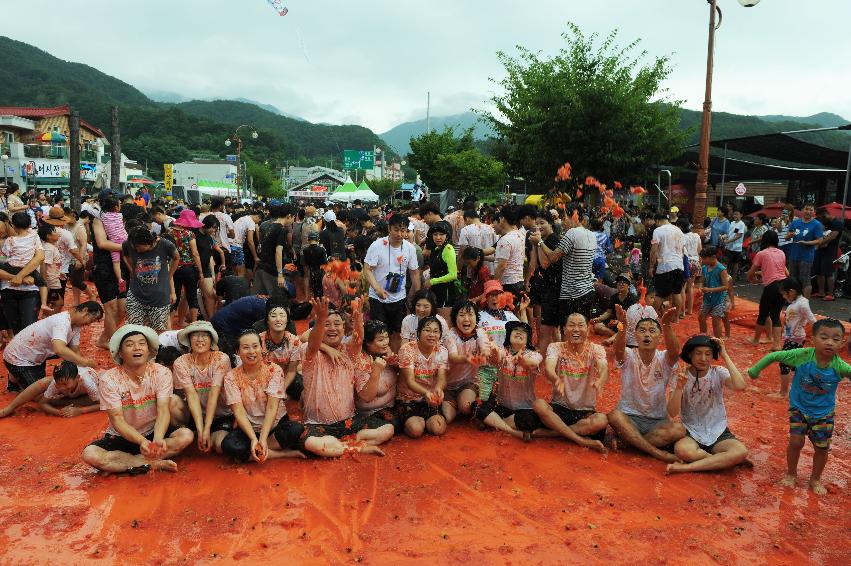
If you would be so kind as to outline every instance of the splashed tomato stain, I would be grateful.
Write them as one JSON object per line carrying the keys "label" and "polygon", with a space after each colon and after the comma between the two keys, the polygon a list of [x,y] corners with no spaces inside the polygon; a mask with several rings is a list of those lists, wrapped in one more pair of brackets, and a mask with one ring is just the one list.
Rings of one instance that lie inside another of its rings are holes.
{"label": "splashed tomato stain", "polygon": [[[103,434],[107,420],[100,412],[62,421],[61,442],[56,442],[58,419],[30,410],[0,421],[0,516],[4,563],[214,563],[269,564],[285,554],[289,563],[502,563],[512,556],[514,563],[620,562],[689,564],[698,563],[847,564],[849,500],[851,404],[844,395],[838,400],[833,448],[823,478],[831,494],[819,498],[804,490],[811,468],[812,450],[803,450],[797,489],[785,490],[775,484],[784,472],[788,424],[785,404],[765,396],[778,387],[778,369],[771,366],[747,392],[725,392],[731,430],[749,447],[753,468],[740,467],[726,472],[665,477],[664,464],[624,448],[605,457],[555,439],[535,439],[529,445],[456,419],[443,437],[411,440],[398,436],[385,446],[386,458],[281,460],[240,465],[192,447],[176,459],[181,471],[132,477],[99,475],[79,460],[84,445]],[[757,314],[757,306],[739,298],[729,351],[742,371],[764,354],[745,342]],[[108,354],[91,346],[100,328],[85,328],[82,354],[96,357],[100,368],[109,367]],[[596,408],[605,412],[616,407],[620,386],[614,377],[606,386]],[[698,329],[691,317],[675,326],[681,341]],[[549,388],[540,379],[536,392],[545,397]],[[2,393],[0,403],[8,403],[12,396]]]}

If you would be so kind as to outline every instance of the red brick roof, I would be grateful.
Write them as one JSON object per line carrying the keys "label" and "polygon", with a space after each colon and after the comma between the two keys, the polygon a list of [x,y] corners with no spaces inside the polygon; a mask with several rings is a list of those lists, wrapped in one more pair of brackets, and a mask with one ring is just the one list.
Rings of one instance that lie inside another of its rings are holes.
{"label": "red brick roof", "polygon": [[[60,115],[70,115],[71,109],[69,104],[50,108],[28,107],[10,107],[0,106],[0,115],[9,115],[32,119],[38,119]],[[80,122],[82,126],[97,134],[101,138],[107,136],[99,129],[81,118]]]}

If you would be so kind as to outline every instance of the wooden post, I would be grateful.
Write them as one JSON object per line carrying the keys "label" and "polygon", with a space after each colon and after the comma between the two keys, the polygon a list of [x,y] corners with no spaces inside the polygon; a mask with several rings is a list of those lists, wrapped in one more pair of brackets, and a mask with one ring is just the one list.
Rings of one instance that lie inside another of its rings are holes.
{"label": "wooden post", "polygon": [[79,211],[81,206],[80,197],[81,180],[80,169],[80,120],[79,111],[75,110],[71,112],[70,125],[70,153],[69,157],[70,161],[70,197],[72,209]]}
{"label": "wooden post", "polygon": [[710,7],[710,15],[705,90],[705,97],[703,108],[699,155],[699,163],[695,191],[695,198],[692,221],[695,226],[702,226],[706,210],[709,160],[710,154],[710,140],[712,113],[712,104],[711,100],[716,22],[715,18],[717,9],[716,0],[708,0]]}
{"label": "wooden post", "polygon": [[111,109],[111,170],[110,181],[109,188],[116,192],[119,190],[120,182],[121,152],[120,136],[118,112],[118,108],[114,105]]}

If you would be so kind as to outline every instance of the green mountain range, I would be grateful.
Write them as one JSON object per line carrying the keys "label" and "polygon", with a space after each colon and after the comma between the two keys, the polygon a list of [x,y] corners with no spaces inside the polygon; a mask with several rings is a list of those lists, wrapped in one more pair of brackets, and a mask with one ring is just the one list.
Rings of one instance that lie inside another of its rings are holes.
{"label": "green mountain range", "polygon": [[[234,151],[223,143],[238,124],[252,124],[260,132],[258,139],[245,139],[243,154],[251,161],[274,170],[288,161],[298,160],[303,164],[325,164],[330,159],[339,163],[343,149],[368,149],[376,145],[385,147],[391,157],[409,153],[409,139],[426,131],[426,119],[401,124],[378,136],[368,128],[355,125],[314,124],[283,113],[275,107],[248,100],[188,100],[176,93],[155,90],[151,95],[166,102],[158,102],[130,85],[84,64],[63,61],[33,46],[0,36],[0,53],[15,65],[0,65],[0,105],[33,106],[53,106],[68,103],[87,120],[105,131],[109,130],[110,106],[117,105],[120,110],[123,151],[132,158],[146,163],[154,176],[160,176],[163,163],[184,161],[194,156],[223,156]],[[845,124],[849,121],[834,114],[822,113],[806,117],[782,116],[744,116],[716,111],[713,115],[712,138],[717,139]],[[472,127],[477,140],[486,140],[493,132],[475,113],[465,112],[457,115],[431,117],[431,127],[436,130],[450,125],[460,130]],[[800,135],[802,139],[836,149],[847,150],[851,133],[831,131]],[[682,109],[681,126],[691,130],[692,143],[698,141],[701,113]],[[488,143],[479,143],[480,147],[487,151]]]}

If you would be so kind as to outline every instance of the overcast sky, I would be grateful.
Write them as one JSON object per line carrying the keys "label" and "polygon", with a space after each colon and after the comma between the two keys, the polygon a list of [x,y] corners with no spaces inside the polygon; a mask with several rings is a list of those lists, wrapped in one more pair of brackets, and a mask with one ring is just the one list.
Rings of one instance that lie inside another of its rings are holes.
{"label": "overcast sky", "polygon": [[[673,97],[684,99],[686,108],[702,108],[709,6],[702,0],[281,0],[290,12],[281,18],[265,0],[7,0],[0,2],[1,33],[34,45],[60,58],[90,65],[143,91],[171,91],[190,98],[242,97],[264,102],[314,122],[363,124],[380,133],[399,123],[426,116],[426,91],[431,91],[432,115],[452,114],[483,106],[494,89],[488,77],[501,78],[504,73],[494,54],[500,50],[512,52],[517,44],[552,55],[560,48],[566,21],[575,22],[585,33],[619,30],[622,46],[639,37],[650,56],[670,54],[675,69],[667,85]],[[851,0],[764,0],[754,8],[741,8],[737,0],[719,0],[725,17],[717,36],[713,110],[747,114],[785,114],[803,116],[827,110],[851,119],[851,34],[846,33],[851,16]]]}

